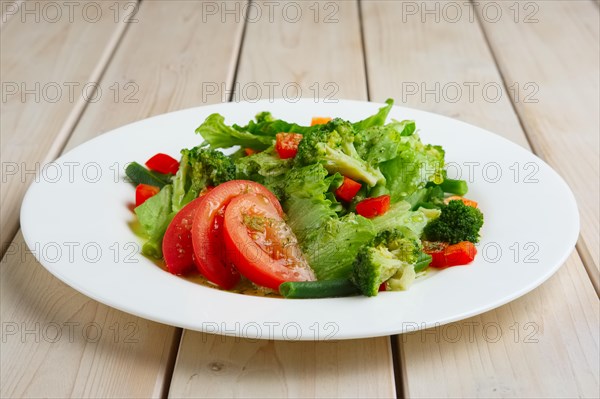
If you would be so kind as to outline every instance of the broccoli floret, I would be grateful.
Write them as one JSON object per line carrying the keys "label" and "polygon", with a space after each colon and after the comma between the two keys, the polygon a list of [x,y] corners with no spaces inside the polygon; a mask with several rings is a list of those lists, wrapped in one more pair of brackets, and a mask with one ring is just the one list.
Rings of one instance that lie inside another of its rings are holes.
{"label": "broccoli floret", "polygon": [[198,147],[190,149],[185,149],[181,151],[182,157],[179,170],[173,180],[173,211],[178,211],[185,205],[197,197],[202,190],[209,186],[215,186],[234,179],[236,170],[233,161],[227,156],[216,150]]}
{"label": "broccoli floret", "polygon": [[379,183],[385,184],[385,178],[379,169],[369,164],[360,157],[354,145],[354,129],[350,123],[337,118],[318,128],[306,133],[299,145],[297,155],[295,159],[297,164],[301,166],[320,163],[331,173],[339,173],[355,180],[363,181],[372,187]]}
{"label": "broccoli floret", "polygon": [[376,296],[378,292],[380,285],[393,277],[397,276],[399,272],[403,273],[406,268],[413,268],[421,253],[421,247],[420,242],[413,232],[404,228],[399,229],[387,230],[380,233],[369,243],[362,246],[359,251],[353,266],[353,274],[352,279],[364,296]]}
{"label": "broccoli floret", "polygon": [[272,191],[281,200],[283,196],[286,183],[286,175],[290,170],[293,165],[293,159],[281,159],[272,146],[268,149],[249,156],[239,157],[235,160],[236,174],[236,179],[251,180],[264,185]]}
{"label": "broccoli floret", "polygon": [[426,240],[448,242],[452,245],[462,241],[470,241],[476,244],[479,240],[479,233],[484,221],[482,212],[477,208],[465,205],[461,200],[451,200],[449,204],[441,207],[441,213],[439,217],[429,222],[425,227],[423,232],[423,236]]}

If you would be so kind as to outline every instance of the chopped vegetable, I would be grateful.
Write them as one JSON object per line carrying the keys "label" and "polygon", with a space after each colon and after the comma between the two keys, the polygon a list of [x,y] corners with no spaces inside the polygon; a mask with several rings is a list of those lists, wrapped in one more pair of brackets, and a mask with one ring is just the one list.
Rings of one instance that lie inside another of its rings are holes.
{"label": "chopped vegetable", "polygon": [[158,153],[152,157],[146,162],[146,166],[151,170],[161,173],[166,174],[176,174],[179,168],[179,162],[172,157],[166,154],[162,153]]}
{"label": "chopped vegetable", "polygon": [[473,261],[477,252],[476,248],[472,242],[468,241],[463,241],[449,246],[448,243],[434,242],[424,242],[424,251],[432,257],[431,262],[428,266],[439,268],[461,265],[465,265]]}
{"label": "chopped vegetable", "polygon": [[467,181],[462,180],[458,180],[445,178],[440,186],[444,192],[454,194],[460,196],[464,196],[468,191]]}
{"label": "chopped vegetable", "polygon": [[361,184],[349,178],[344,176],[342,185],[336,189],[335,194],[337,198],[344,201],[349,202],[353,199],[361,188]]}
{"label": "chopped vegetable", "polygon": [[[421,250],[419,240],[410,230],[400,228],[379,233],[372,241],[361,247],[354,263],[352,279],[364,296],[376,296],[382,283],[399,274],[397,278],[401,278],[405,274],[414,276],[414,263],[418,260]],[[411,282],[405,281],[403,287]]]}
{"label": "chopped vegetable", "polygon": [[346,296],[355,295],[359,293],[357,287],[353,284],[351,280],[345,278],[341,279],[316,281],[298,282],[285,282],[279,286],[279,292],[286,298],[302,299],[309,298],[345,297]]}
{"label": "chopped vegetable", "polygon": [[170,176],[165,175],[155,172],[149,171],[148,169],[136,162],[132,162],[128,164],[125,170],[127,176],[132,183],[136,185],[143,184],[155,186],[161,188],[166,185],[170,183]]}
{"label": "chopped vegetable", "polygon": [[373,218],[385,214],[389,210],[390,206],[390,195],[383,195],[378,197],[366,199],[360,202],[356,206],[356,211],[358,214],[367,218]]}
{"label": "chopped vegetable", "polygon": [[135,196],[136,200],[135,203],[136,207],[144,203],[146,200],[155,195],[160,191],[159,187],[144,184],[140,184],[136,186],[136,191]]}
{"label": "chopped vegetable", "polygon": [[470,206],[476,208],[478,207],[478,203],[469,199],[459,196],[452,196],[445,199],[444,198],[444,203],[447,205],[449,202],[453,200],[457,200],[462,201],[465,205]]}
{"label": "chopped vegetable", "polygon": [[385,183],[385,178],[379,169],[360,158],[354,146],[354,130],[351,124],[340,119],[335,119],[325,125],[319,125],[319,129],[312,130],[305,134],[298,147],[298,153],[295,159],[297,165],[304,166],[320,162],[330,173],[339,173],[350,178],[367,183],[371,187],[379,183]]}
{"label": "chopped vegetable", "polygon": [[333,118],[329,117],[313,117],[311,121],[311,126],[319,125],[328,123]]}
{"label": "chopped vegetable", "polygon": [[298,146],[303,137],[301,134],[291,133],[277,133],[276,138],[276,150],[278,154],[281,159],[285,159],[294,158],[298,151]]}
{"label": "chopped vegetable", "polygon": [[439,217],[429,222],[425,227],[423,233],[424,238],[429,241],[449,242],[450,244],[454,244],[464,241],[470,241],[476,244],[479,240],[479,232],[483,224],[483,214],[479,209],[466,205],[460,200],[451,200],[449,203],[441,208],[441,213]]}

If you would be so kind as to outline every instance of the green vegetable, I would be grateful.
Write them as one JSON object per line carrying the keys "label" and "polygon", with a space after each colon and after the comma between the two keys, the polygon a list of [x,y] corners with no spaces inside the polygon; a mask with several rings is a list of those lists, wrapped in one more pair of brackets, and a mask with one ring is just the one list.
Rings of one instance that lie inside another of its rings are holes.
{"label": "green vegetable", "polygon": [[189,202],[198,197],[201,191],[208,186],[216,186],[227,181],[235,179],[235,167],[232,160],[227,156],[216,150],[209,149],[198,147],[193,147],[195,148],[182,150],[182,157],[179,170],[173,180],[174,193],[173,200],[173,211],[178,211]]}
{"label": "green vegetable", "polygon": [[350,213],[341,217],[333,217],[320,224],[318,230],[308,233],[301,244],[305,257],[319,280],[324,280],[349,277],[352,270],[352,265],[361,246],[372,239],[376,233],[370,220],[354,213]]}
{"label": "green vegetable", "polygon": [[275,138],[276,134],[282,132],[298,133],[303,134],[312,129],[314,127],[306,126],[302,126],[294,123],[290,123],[279,119],[275,119],[270,112],[261,112],[255,116],[256,122],[251,120],[247,126],[232,125],[236,130],[250,133],[254,135]]}
{"label": "green vegetable", "polygon": [[445,205],[444,202],[444,192],[441,187],[436,185],[432,185],[432,186],[420,189],[407,196],[404,200],[410,204],[412,210],[416,210],[420,208],[434,209],[438,209]]}
{"label": "green vegetable", "polygon": [[359,294],[357,287],[348,279],[336,279],[334,280],[313,281],[301,282],[285,282],[279,286],[279,292],[286,298],[314,298],[341,297]]}
{"label": "green vegetable", "polygon": [[257,150],[263,150],[271,146],[274,142],[274,137],[268,136],[263,136],[255,135],[247,131],[239,130],[225,124],[223,115],[215,113],[208,116],[204,122],[196,129],[196,133],[200,134],[211,148],[228,148],[238,145],[245,148],[251,148]]}
{"label": "green vegetable", "polygon": [[374,126],[362,131],[358,131],[355,137],[354,144],[359,155],[368,162],[374,165],[390,160],[396,157],[404,136],[410,136],[415,130],[415,125],[414,121],[395,121],[383,126]]}
{"label": "green vegetable", "polygon": [[479,233],[484,221],[482,212],[479,209],[465,205],[461,200],[451,200],[448,205],[442,207],[440,217],[431,221],[426,225],[423,231],[423,236],[426,240],[448,242],[452,245],[462,241],[470,241],[476,244],[479,240]]}
{"label": "green vegetable", "polygon": [[352,264],[360,246],[374,237],[375,233],[371,221],[353,213],[339,217],[336,211],[337,203],[332,202],[329,191],[331,185],[339,179],[335,177],[326,178],[327,172],[321,163],[307,166],[293,168],[287,176],[287,182],[283,207],[288,217],[288,223],[301,244],[302,249],[309,264],[317,276],[319,280],[324,280],[349,277],[351,270]]}
{"label": "green vegetable", "polygon": [[440,146],[424,145],[421,141],[418,135],[414,134],[409,136],[402,136],[398,152],[398,156],[390,160],[380,164],[381,171],[385,177],[387,182],[386,186],[390,192],[392,202],[396,202],[400,200],[404,199],[417,190],[425,187],[428,182],[440,183],[443,181],[444,151]]}
{"label": "green vegetable", "polygon": [[153,172],[136,162],[132,162],[128,164],[125,170],[127,176],[131,181],[135,185],[141,184],[145,184],[155,186],[161,188],[170,182],[171,178],[171,175],[162,174],[157,172]]}
{"label": "green vegetable", "polygon": [[371,219],[376,232],[380,232],[404,226],[412,231],[416,236],[420,236],[424,227],[428,221],[427,217],[422,212],[410,210],[410,205],[404,201],[399,202],[391,205],[389,210],[384,214]]}
{"label": "green vegetable", "polygon": [[147,237],[147,241],[142,248],[142,253],[147,256],[159,259],[162,257],[162,239],[167,228],[175,213],[171,211],[171,201],[173,194],[173,189],[171,185],[166,185],[161,189],[159,193],[145,201],[144,203],[134,209],[140,223]]}
{"label": "green vegetable", "polygon": [[266,150],[252,155],[239,158],[235,161],[236,175],[236,179],[252,180],[264,185],[272,191],[277,197],[281,199],[283,195],[283,191],[286,183],[286,175],[291,169],[293,165],[293,159],[280,159],[273,146]]}
{"label": "green vegetable", "polygon": [[300,166],[304,166],[320,162],[330,173],[339,173],[354,180],[365,182],[371,187],[379,183],[385,184],[385,178],[378,168],[369,164],[360,157],[354,146],[354,129],[350,123],[337,118],[323,125],[317,125],[320,127],[306,133],[298,147],[298,153],[295,158],[296,164]]}
{"label": "green vegetable", "polygon": [[444,192],[453,194],[463,196],[468,192],[467,182],[463,180],[458,180],[445,178],[443,182],[439,186]]}
{"label": "green vegetable", "polygon": [[[376,296],[381,284],[393,277],[401,281],[403,275],[410,276],[414,279],[414,264],[418,259],[421,252],[421,247],[419,239],[411,230],[404,228],[382,231],[370,242],[361,247],[354,262],[352,279],[364,296]],[[390,288],[400,288],[405,287],[410,283],[406,277],[402,282]]]}
{"label": "green vegetable", "polygon": [[352,125],[355,131],[359,131],[367,129],[374,126],[380,126],[384,125],[388,115],[392,108],[394,103],[393,99],[386,99],[386,106],[381,107],[377,113],[361,121],[357,122]]}
{"label": "green vegetable", "polygon": [[414,272],[419,273],[423,271],[428,267],[432,260],[432,256],[428,254],[421,252],[415,264],[414,265]]}

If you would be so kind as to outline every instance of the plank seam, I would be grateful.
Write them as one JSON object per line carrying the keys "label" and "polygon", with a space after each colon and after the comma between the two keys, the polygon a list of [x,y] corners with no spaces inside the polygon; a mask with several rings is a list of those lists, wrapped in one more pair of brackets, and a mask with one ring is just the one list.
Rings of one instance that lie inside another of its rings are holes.
{"label": "plank seam", "polygon": [[365,75],[365,80],[367,100],[371,101],[370,89],[369,84],[369,74],[368,61],[366,55],[366,49],[365,34],[363,18],[362,5],[362,0],[357,0],[358,15],[361,40],[361,45],[363,57],[363,64]]}
{"label": "plank seam", "polygon": [[160,398],[168,398],[177,358],[178,358],[180,348],[182,343],[183,329],[181,328],[174,328],[174,334],[170,346],[169,354],[167,362],[164,371],[164,383],[160,394]]}
{"label": "plank seam", "polygon": [[[231,82],[232,82],[232,90],[230,90],[230,94],[227,102],[232,102],[235,97],[235,83],[237,82],[238,74],[241,62],[243,48],[245,40],[248,23],[249,13],[246,13],[242,30],[241,36],[239,41],[237,54],[237,58],[234,69]],[[252,3],[252,0],[247,1],[248,9],[249,9]]]}
{"label": "plank seam", "polygon": [[[506,79],[493,47],[488,36],[481,18],[478,13],[474,13],[478,22],[479,27],[492,58],[494,62],[502,83],[504,90],[508,93],[511,100],[510,104],[529,145],[532,153],[545,161],[546,160],[540,145],[534,135],[530,135],[523,118],[514,101],[513,95],[509,89]],[[585,242],[580,235],[576,244],[575,249],[597,294],[600,296],[600,288],[597,280],[598,268],[592,258],[584,255],[589,253]],[[470,0],[474,9],[476,5],[472,0]]]}

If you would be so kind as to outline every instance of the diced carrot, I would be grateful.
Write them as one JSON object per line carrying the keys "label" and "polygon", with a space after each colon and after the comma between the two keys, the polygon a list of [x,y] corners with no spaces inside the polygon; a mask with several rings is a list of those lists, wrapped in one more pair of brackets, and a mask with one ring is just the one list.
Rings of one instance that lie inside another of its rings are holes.
{"label": "diced carrot", "polygon": [[330,117],[313,117],[311,121],[311,126],[313,126],[321,124],[325,124],[332,120],[332,118]]}

